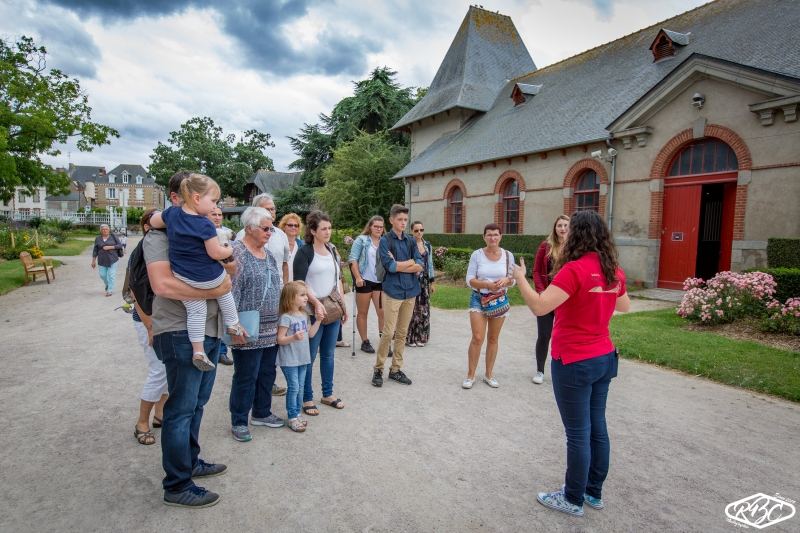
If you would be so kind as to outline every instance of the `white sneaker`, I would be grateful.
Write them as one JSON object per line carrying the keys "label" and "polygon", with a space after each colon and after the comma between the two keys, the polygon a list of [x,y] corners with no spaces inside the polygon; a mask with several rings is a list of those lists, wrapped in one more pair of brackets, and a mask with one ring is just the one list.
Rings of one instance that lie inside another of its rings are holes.
{"label": "white sneaker", "polygon": [[426,345],[423,343],[417,343],[416,346],[419,347],[423,347]]}
{"label": "white sneaker", "polygon": [[487,378],[485,375],[482,380],[491,387],[494,388],[498,388],[499,384],[495,378]]}
{"label": "white sneaker", "polygon": [[538,384],[542,384],[544,379],[544,375],[543,372],[537,372],[533,379],[532,378],[533,383]]}
{"label": "white sneaker", "polygon": [[474,380],[468,378],[464,380],[462,384],[462,388],[467,389],[471,389],[474,383]]}

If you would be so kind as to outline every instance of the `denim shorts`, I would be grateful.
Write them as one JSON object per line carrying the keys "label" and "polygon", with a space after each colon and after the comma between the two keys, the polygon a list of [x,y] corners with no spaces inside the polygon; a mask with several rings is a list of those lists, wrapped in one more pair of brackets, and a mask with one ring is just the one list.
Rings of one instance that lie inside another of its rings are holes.
{"label": "denim shorts", "polygon": [[[475,312],[484,313],[481,304],[481,293],[473,290],[470,300],[469,309],[469,313]],[[507,312],[499,316],[492,318],[505,318],[509,316],[509,310]]]}

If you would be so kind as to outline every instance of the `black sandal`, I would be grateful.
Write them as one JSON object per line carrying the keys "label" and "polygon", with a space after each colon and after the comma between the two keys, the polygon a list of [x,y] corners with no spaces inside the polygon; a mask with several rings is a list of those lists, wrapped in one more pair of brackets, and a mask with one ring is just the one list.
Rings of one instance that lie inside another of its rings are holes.
{"label": "black sandal", "polygon": [[[310,416],[316,416],[319,414],[319,410],[316,405],[312,404],[313,405],[306,406],[302,406],[302,409],[304,413]],[[316,413],[310,413],[309,410],[315,410],[318,412]]]}
{"label": "black sandal", "polygon": [[327,405],[337,409],[343,409],[344,407],[345,406],[339,407],[339,405],[343,403],[338,397],[334,400],[329,402],[325,401],[327,400],[321,399],[321,403],[325,405]]}
{"label": "black sandal", "polygon": [[[139,431],[138,428],[135,428],[135,436],[138,442],[143,445],[152,445],[156,443],[155,437],[151,431]],[[149,439],[152,439],[152,442],[148,442]]]}
{"label": "black sandal", "polygon": [[162,419],[159,418],[154,416],[153,418],[152,427],[155,428],[161,428],[162,426]]}

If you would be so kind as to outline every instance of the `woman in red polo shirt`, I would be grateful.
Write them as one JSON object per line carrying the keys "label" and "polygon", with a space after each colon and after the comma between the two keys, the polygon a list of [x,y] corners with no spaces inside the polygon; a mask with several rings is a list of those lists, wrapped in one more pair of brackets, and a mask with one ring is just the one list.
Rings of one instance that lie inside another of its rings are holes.
{"label": "woman in red polo shirt", "polygon": [[[562,252],[568,230],[570,217],[562,214],[555,221],[551,233],[546,240],[541,243],[536,256],[532,276],[536,293],[541,294],[550,285],[551,273]],[[544,371],[554,323],[554,311],[537,317],[537,338],[535,349],[537,371],[532,381],[536,384],[541,384],[544,379]]]}
{"label": "woman in red polo shirt", "polygon": [[605,410],[610,381],[617,373],[618,359],[609,334],[608,325],[614,311],[627,312],[631,306],[625,287],[625,276],[618,264],[617,250],[603,218],[593,210],[575,212],[569,222],[569,230],[562,254],[554,266],[552,283],[539,295],[524,280],[525,273],[524,260],[521,267],[514,266],[514,275],[525,302],[535,315],[542,316],[554,310],[556,318],[552,336],[551,369],[554,393],[567,437],[567,468],[564,487],[559,491],[538,494],[537,500],[546,506],[569,514],[583,516],[583,502],[594,508],[602,508],[602,486],[608,472],[610,449],[605,417]]}

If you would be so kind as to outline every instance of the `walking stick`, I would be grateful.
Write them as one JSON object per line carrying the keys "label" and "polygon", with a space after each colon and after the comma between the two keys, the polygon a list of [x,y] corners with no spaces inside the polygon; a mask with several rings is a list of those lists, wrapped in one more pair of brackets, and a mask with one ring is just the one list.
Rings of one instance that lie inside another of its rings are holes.
{"label": "walking stick", "polygon": [[353,307],[352,307],[354,315],[352,318],[352,343],[351,341],[352,351],[351,356],[355,357],[355,335],[357,315],[356,298],[356,293],[355,288],[356,288],[354,276],[352,270],[352,264],[349,264],[349,271],[350,269],[352,283],[351,283],[353,299]]}

